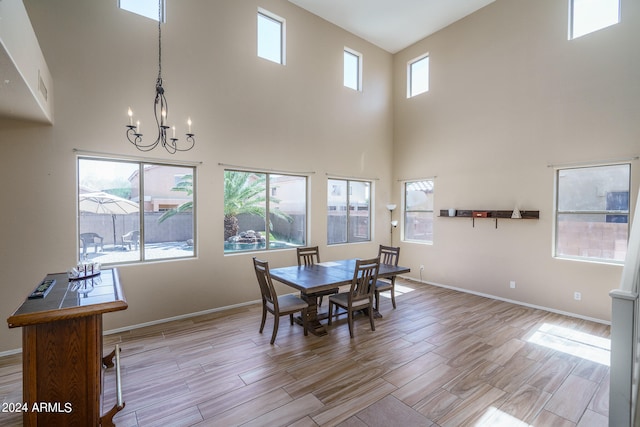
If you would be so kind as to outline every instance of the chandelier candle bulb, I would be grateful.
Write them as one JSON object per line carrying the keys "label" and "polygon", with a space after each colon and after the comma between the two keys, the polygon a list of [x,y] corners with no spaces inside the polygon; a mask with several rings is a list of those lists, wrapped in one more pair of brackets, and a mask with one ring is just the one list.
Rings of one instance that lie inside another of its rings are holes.
{"label": "chandelier candle bulb", "polygon": [[188,132],[189,134],[193,133],[191,131],[191,129],[192,122],[189,116],[187,123],[188,125]]}
{"label": "chandelier candle bulb", "polygon": [[175,138],[175,131],[176,129],[174,125],[172,128],[172,138]]}
{"label": "chandelier candle bulb", "polygon": [[132,126],[133,124],[133,113],[130,107],[129,107],[128,111],[129,121],[129,125]]}
{"label": "chandelier candle bulb", "polygon": [[137,121],[136,132],[139,134],[141,134],[141,126],[140,121]]}

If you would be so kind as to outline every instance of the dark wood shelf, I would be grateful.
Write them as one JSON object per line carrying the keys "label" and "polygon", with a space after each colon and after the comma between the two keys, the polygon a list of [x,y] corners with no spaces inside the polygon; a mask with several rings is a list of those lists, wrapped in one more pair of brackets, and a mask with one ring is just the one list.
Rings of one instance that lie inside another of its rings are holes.
{"label": "dark wood shelf", "polygon": [[472,225],[475,226],[475,219],[494,219],[496,228],[498,223],[498,219],[510,219],[514,220],[525,219],[539,219],[539,210],[520,210],[520,214],[521,218],[512,218],[513,210],[456,210],[456,216],[449,216],[448,209],[439,210],[439,217],[460,218],[472,218]]}

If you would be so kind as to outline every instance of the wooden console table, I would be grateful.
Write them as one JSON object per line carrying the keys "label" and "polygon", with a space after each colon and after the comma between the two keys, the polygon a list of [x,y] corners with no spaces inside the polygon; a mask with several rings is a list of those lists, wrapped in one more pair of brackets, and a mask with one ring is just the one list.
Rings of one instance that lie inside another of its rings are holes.
{"label": "wooden console table", "polygon": [[[113,426],[112,416],[124,407],[118,378],[118,403],[108,412],[101,414],[103,373],[102,366],[113,367],[113,356],[119,361],[118,348],[103,358],[103,339],[102,314],[126,309],[128,306],[121,288],[117,269],[108,269],[91,278],[70,281],[66,273],[48,274],[45,280],[55,280],[55,284],[44,298],[26,300],[7,320],[9,328],[23,327],[22,357],[23,361],[23,426]],[[117,371],[119,379],[119,365]]]}

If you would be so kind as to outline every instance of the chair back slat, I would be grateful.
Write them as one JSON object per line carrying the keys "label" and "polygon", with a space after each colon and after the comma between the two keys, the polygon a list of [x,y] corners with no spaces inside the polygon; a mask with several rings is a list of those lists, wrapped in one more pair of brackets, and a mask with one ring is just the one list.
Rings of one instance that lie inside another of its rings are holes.
{"label": "chair back slat", "polygon": [[260,288],[263,300],[273,305],[277,311],[278,305],[278,300],[277,295],[275,291],[270,274],[268,262],[259,260],[255,256],[253,259],[255,272]]}
{"label": "chair back slat", "polygon": [[351,285],[349,298],[353,301],[361,300],[372,297],[379,270],[380,262],[380,257],[363,260],[357,260]]}
{"label": "chair back slat", "polygon": [[298,266],[306,265],[304,266],[313,265],[317,263],[320,263],[319,253],[319,249],[318,245],[313,247],[297,248],[297,254]]}
{"label": "chair back slat", "polygon": [[399,258],[400,247],[395,247],[380,245],[379,252],[380,263],[384,264],[397,266]]}

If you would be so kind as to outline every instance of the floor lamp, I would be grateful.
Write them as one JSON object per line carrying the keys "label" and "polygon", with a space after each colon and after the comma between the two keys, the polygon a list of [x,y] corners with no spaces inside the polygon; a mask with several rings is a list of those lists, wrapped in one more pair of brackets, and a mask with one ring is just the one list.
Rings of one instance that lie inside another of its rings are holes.
{"label": "floor lamp", "polygon": [[390,246],[393,246],[393,229],[397,227],[398,223],[398,221],[397,220],[393,220],[393,210],[395,210],[396,206],[396,204],[387,204],[387,208],[390,212],[390,219],[391,227],[390,231],[391,235],[391,241]]}

